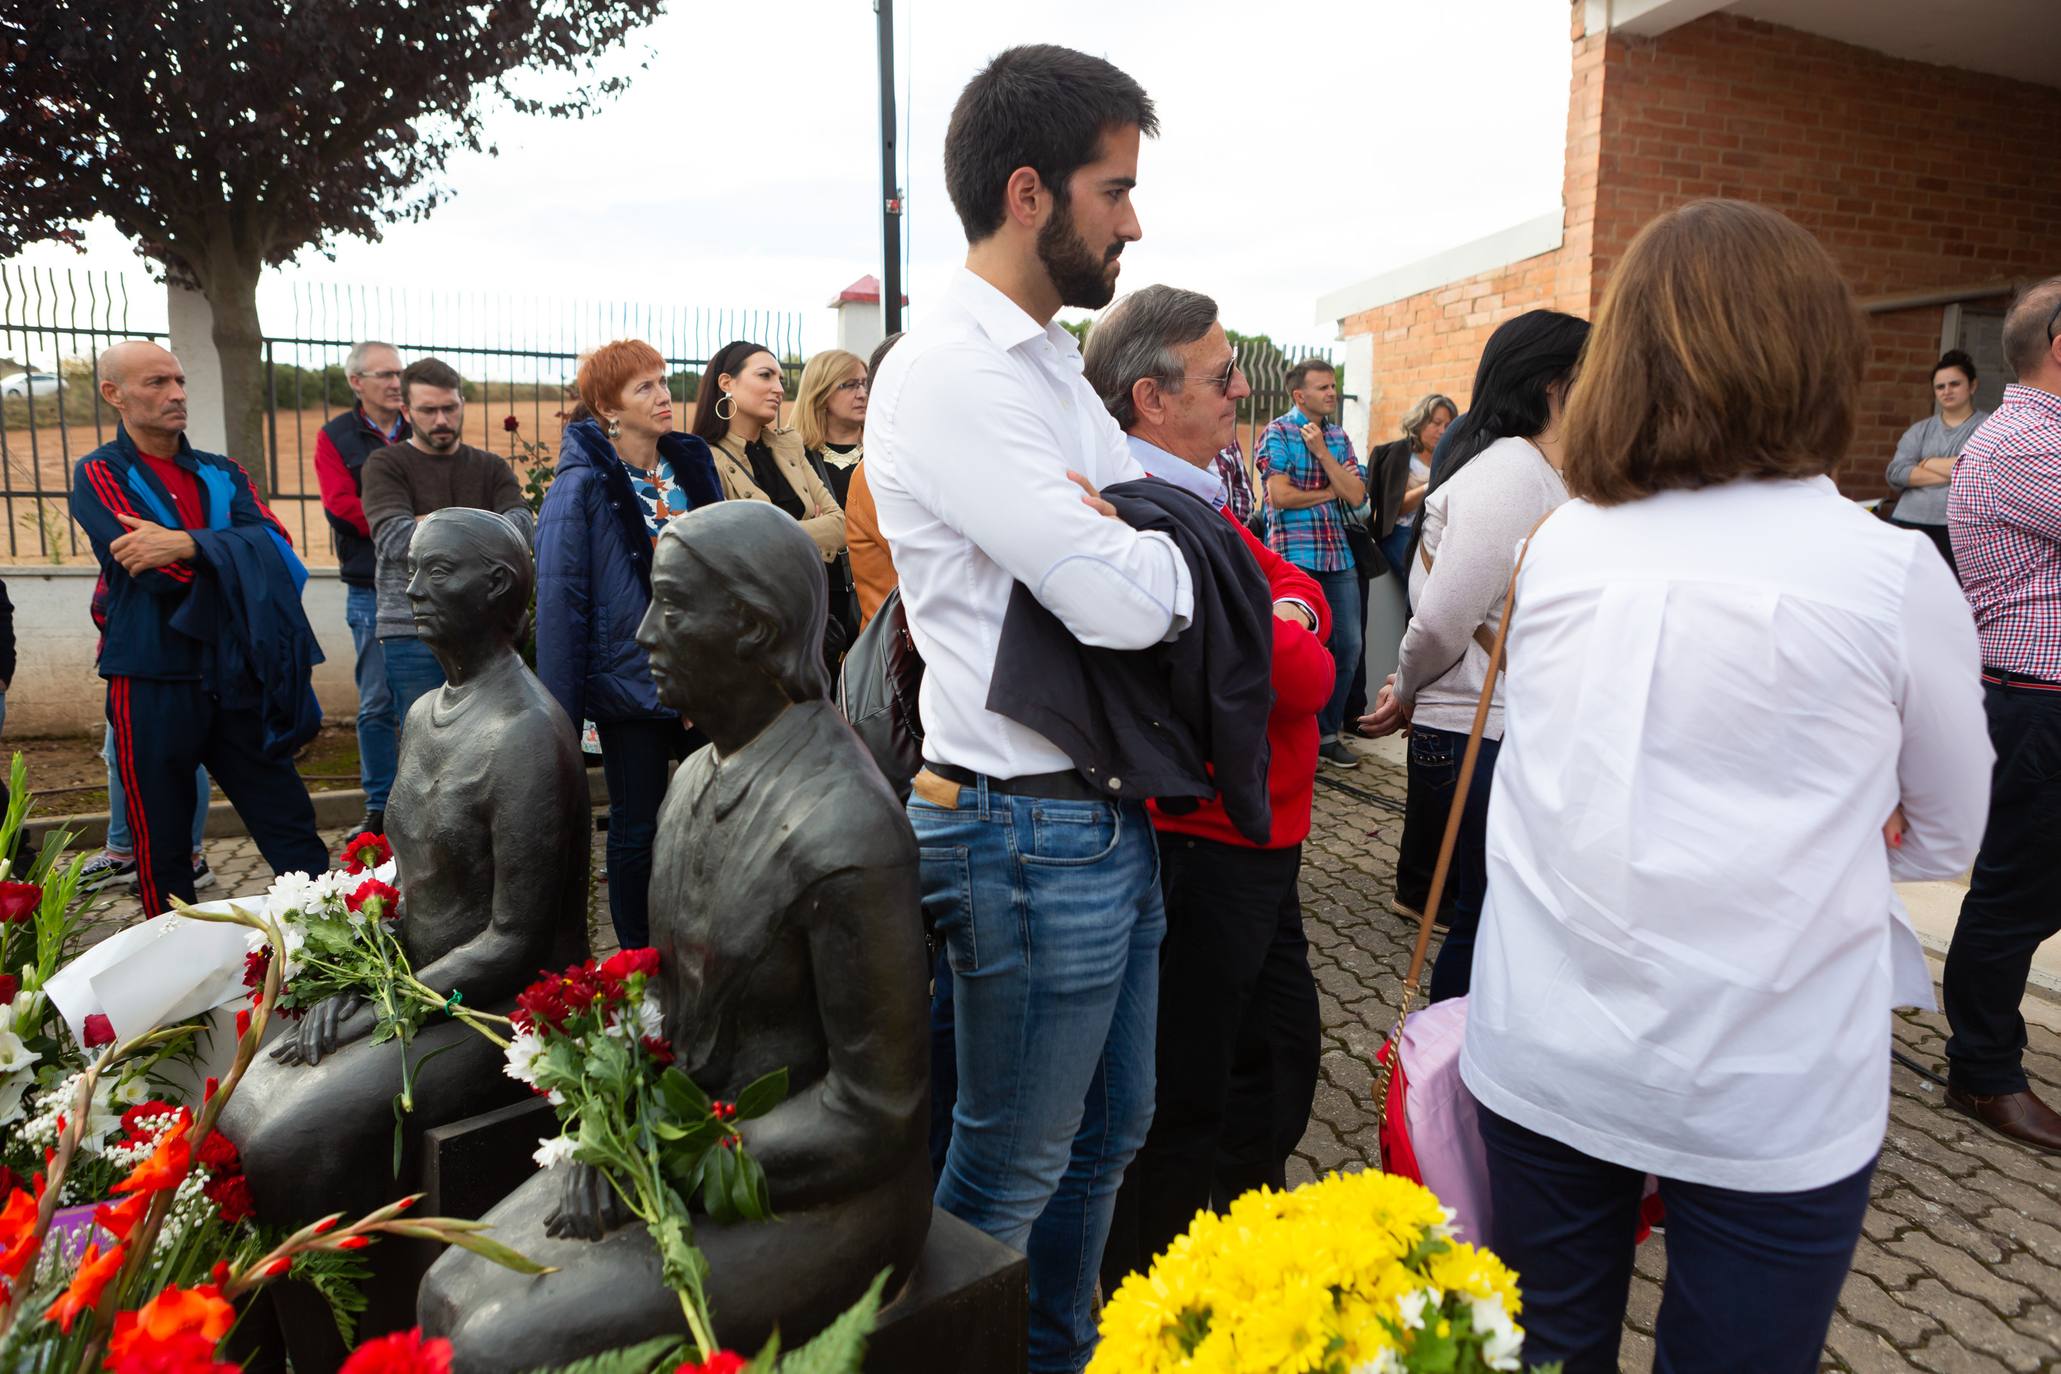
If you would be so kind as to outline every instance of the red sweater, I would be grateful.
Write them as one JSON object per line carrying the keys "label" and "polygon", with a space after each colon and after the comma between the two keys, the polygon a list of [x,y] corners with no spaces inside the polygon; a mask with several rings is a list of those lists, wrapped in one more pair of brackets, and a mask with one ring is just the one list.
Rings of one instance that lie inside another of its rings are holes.
{"label": "red sweater", "polygon": [[1271,808],[1271,832],[1267,846],[1254,846],[1230,823],[1220,799],[1212,798],[1184,815],[1167,815],[1151,802],[1154,828],[1242,847],[1284,848],[1302,842],[1309,832],[1319,737],[1316,716],[1332,693],[1336,669],[1326,643],[1330,628],[1330,610],[1314,578],[1269,549],[1226,511],[1268,580],[1271,600],[1295,599],[1310,606],[1319,620],[1315,633],[1277,618],[1273,622],[1272,680],[1275,696],[1267,727],[1270,754],[1268,786]]}

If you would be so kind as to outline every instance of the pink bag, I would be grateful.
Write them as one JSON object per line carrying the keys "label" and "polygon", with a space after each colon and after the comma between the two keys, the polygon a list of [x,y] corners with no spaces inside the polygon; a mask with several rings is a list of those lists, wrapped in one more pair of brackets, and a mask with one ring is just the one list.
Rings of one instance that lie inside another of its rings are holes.
{"label": "pink bag", "polygon": [[[1476,1104],[1460,1078],[1459,1057],[1466,1029],[1467,999],[1463,997],[1439,1002],[1406,1019],[1401,1036],[1401,1065],[1390,1077],[1389,1099],[1383,1103],[1380,1136],[1384,1169],[1424,1184],[1453,1212],[1457,1239],[1485,1246],[1490,1243],[1490,1198],[1485,1150],[1479,1130]],[[1385,1060],[1391,1049],[1386,1044],[1381,1054]]]}

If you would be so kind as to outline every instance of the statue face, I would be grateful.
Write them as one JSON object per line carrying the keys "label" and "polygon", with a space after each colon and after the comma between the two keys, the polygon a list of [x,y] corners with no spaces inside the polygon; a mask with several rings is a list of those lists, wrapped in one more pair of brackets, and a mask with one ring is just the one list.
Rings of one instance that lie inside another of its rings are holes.
{"label": "statue face", "polygon": [[433,514],[417,526],[408,557],[409,578],[405,590],[420,638],[429,645],[453,643],[491,632],[493,620],[488,608],[507,573],[480,555],[456,524],[439,521]]}
{"label": "statue face", "polygon": [[736,666],[738,638],[742,628],[727,596],[703,579],[697,582],[694,562],[675,540],[661,539],[654,558],[651,602],[636,634],[637,642],[646,652],[657,695],[666,706],[692,719],[704,715],[728,688],[723,672]]}

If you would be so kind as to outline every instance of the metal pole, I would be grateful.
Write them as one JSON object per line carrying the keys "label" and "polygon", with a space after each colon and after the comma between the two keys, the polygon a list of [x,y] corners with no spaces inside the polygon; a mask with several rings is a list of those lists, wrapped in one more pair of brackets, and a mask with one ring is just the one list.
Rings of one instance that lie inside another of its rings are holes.
{"label": "metal pole", "polygon": [[893,45],[893,0],[875,0],[878,34],[883,213],[882,218],[883,269],[880,277],[883,334],[891,335],[901,330],[901,226],[902,204],[897,178],[896,140],[897,130],[894,90]]}

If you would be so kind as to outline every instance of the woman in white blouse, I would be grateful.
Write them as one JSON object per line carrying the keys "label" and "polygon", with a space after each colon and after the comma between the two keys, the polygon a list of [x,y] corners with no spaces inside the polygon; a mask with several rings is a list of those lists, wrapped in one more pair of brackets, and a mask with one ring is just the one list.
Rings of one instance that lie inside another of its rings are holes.
{"label": "woman in white blouse", "polygon": [[1950,877],[1973,860],[1985,820],[1990,765],[1972,620],[1950,573],[1922,536],[1887,527],[1841,497],[1829,476],[1850,443],[1865,336],[1848,289],[1822,246],[1781,214],[1739,201],[1695,201],[1648,224],[1615,268],[1563,418],[1569,502],[1534,537],[1516,592],[1504,702],[1505,733],[1487,828],[1488,896],[1474,966],[1462,1075],[1484,1111],[1496,1248],[1523,1277],[1528,1358],[1565,1361],[1568,1374],[1615,1370],[1643,1177],[1656,1174],[1667,1211],[1668,1276],[1657,1328],[1657,1368],[1674,1371],[1813,1371],[1864,1217],[1887,1114],[1891,1007],[1932,1001],[1921,950],[1892,893],[1892,879]]}

